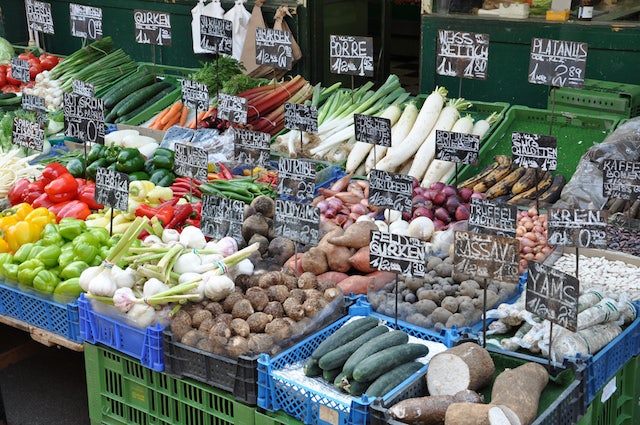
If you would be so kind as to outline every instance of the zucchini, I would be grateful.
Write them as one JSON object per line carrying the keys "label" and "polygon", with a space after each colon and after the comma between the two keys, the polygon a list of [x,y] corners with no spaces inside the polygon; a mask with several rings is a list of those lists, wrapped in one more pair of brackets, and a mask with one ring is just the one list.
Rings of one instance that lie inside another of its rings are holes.
{"label": "zucchini", "polygon": [[139,106],[130,112],[126,114],[119,116],[116,122],[120,122],[125,123],[152,106],[170,94],[179,90],[179,89],[174,86],[170,86],[162,90]]}
{"label": "zucchini", "polygon": [[345,362],[343,366],[343,372],[349,377],[351,377],[355,368],[361,361],[375,353],[382,350],[393,346],[405,344],[408,342],[408,336],[404,331],[398,330],[394,330],[388,333],[378,336],[372,339],[359,347]]}
{"label": "zucchini", "polygon": [[379,325],[374,328],[369,330],[358,337],[353,339],[347,343],[333,350],[322,356],[319,360],[319,366],[324,370],[328,370],[338,368],[342,369],[345,362],[355,351],[365,343],[376,337],[380,336],[387,333],[389,329],[383,325]]}
{"label": "zucchini", "polygon": [[322,370],[318,365],[318,363],[317,359],[309,358],[304,367],[303,366],[303,370],[306,376],[310,377],[314,377],[322,375],[323,371]]}
{"label": "zucchini", "polygon": [[383,396],[403,382],[413,374],[422,368],[424,364],[414,361],[412,361],[396,367],[391,370],[386,372],[374,380],[369,387],[365,391],[368,396],[377,397],[381,397]]}
{"label": "zucchini", "polygon": [[125,115],[144,103],[159,92],[164,89],[171,87],[170,83],[163,81],[159,81],[138,90],[128,95],[114,106],[113,110],[118,117],[124,115]]}
{"label": "zucchini", "polygon": [[395,346],[385,349],[376,353],[365,359],[356,366],[353,372],[354,379],[361,381],[373,381],[379,376],[392,369],[400,365],[424,356],[428,354],[429,350],[426,345],[415,343],[410,343],[402,345]]}
{"label": "zucchini", "polygon": [[117,84],[103,96],[105,108],[112,108],[120,101],[130,94],[135,92],[138,90],[155,82],[155,76],[148,72],[144,71],[140,71],[123,80],[118,84]]}
{"label": "zucchini", "polygon": [[341,374],[341,368],[339,367],[335,369],[331,369],[323,370],[322,375],[323,379],[329,383],[333,383],[337,376]]}
{"label": "zucchini", "polygon": [[378,325],[378,319],[370,316],[365,317],[353,320],[343,326],[320,343],[316,349],[312,352],[311,357],[319,360],[322,356],[330,351],[343,345],[362,334],[368,330],[373,328]]}

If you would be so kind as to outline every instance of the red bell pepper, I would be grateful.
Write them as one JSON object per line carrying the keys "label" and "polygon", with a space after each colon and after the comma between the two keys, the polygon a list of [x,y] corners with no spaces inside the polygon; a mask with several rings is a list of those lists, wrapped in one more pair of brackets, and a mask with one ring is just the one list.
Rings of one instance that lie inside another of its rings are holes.
{"label": "red bell pepper", "polygon": [[43,193],[31,203],[31,204],[33,208],[44,207],[49,208],[54,205],[56,205],[54,203],[50,201],[49,196],[48,194],[44,193]]}
{"label": "red bell pepper", "polygon": [[23,82],[17,79],[12,76],[12,71],[10,66],[8,67],[7,68],[6,75],[6,79],[8,83],[14,86],[19,87],[21,84]]}
{"label": "red bell pepper", "polygon": [[8,193],[8,199],[12,206],[20,203],[25,202],[25,192],[28,188],[30,181],[24,178],[21,178],[13,184]]}
{"label": "red bell pepper", "polygon": [[65,201],[63,202],[56,203],[52,205],[47,209],[52,212],[58,216],[58,213],[72,201]]}
{"label": "red bell pepper", "polygon": [[155,208],[143,203],[136,208],[135,215],[139,217],[144,217],[151,218],[156,217],[165,225],[171,221],[174,215],[174,207],[170,205],[167,205],[159,208]]}
{"label": "red bell pepper", "polygon": [[31,204],[36,199],[46,191],[44,190],[46,183],[44,180],[39,179],[35,181],[28,184],[24,197],[24,201]]}
{"label": "red bell pepper", "polygon": [[104,205],[100,204],[95,201],[95,183],[87,183],[78,193],[78,200],[86,203],[90,209],[95,210],[100,210],[104,208]]}
{"label": "red bell pepper", "polygon": [[65,166],[57,162],[53,162],[47,165],[46,165],[42,172],[42,176],[46,181],[51,181],[59,177],[64,174],[69,174],[68,170]]}
{"label": "red bell pepper", "polygon": [[86,203],[78,200],[71,200],[64,206],[58,211],[57,215],[59,219],[67,217],[70,217],[83,220],[87,218],[91,213],[91,211]]}
{"label": "red bell pepper", "polygon": [[67,172],[52,180],[45,186],[44,191],[48,194],[51,201],[55,203],[72,200],[76,198],[77,194],[78,183],[72,175]]}

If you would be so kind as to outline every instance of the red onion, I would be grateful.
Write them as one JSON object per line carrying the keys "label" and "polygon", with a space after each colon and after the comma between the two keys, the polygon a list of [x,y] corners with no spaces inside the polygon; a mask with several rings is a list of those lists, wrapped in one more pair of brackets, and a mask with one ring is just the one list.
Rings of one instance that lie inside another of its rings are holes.
{"label": "red onion", "polygon": [[433,195],[432,200],[435,205],[443,205],[445,202],[447,198],[446,194],[440,190]]}
{"label": "red onion", "polygon": [[442,221],[445,224],[450,222],[451,218],[449,213],[446,208],[442,207],[440,207],[435,210],[434,215],[435,218]]}
{"label": "red onion", "polygon": [[485,199],[486,197],[484,193],[478,192],[474,192],[470,197],[470,199],[475,199],[473,198],[480,199]]}
{"label": "red onion", "polygon": [[415,209],[413,213],[413,217],[425,216],[431,219],[434,217],[433,210],[423,206],[420,206]]}
{"label": "red onion", "polygon": [[471,197],[473,193],[473,190],[470,188],[461,188],[459,191],[459,195],[462,199],[464,202],[468,202]]}
{"label": "red onion", "polygon": [[433,221],[435,230],[438,231],[444,230],[446,228],[446,224],[442,221],[438,219],[434,219]]}
{"label": "red onion", "polygon": [[468,220],[469,216],[469,209],[467,204],[463,203],[459,205],[455,211],[455,215],[456,221],[459,221]]}
{"label": "red onion", "polygon": [[324,215],[327,219],[333,219],[336,215],[336,210],[330,207],[325,210]]}
{"label": "red onion", "polygon": [[328,207],[337,211],[338,210],[340,210],[343,206],[343,202],[340,200],[336,198],[331,198],[327,200],[328,206]]}
{"label": "red onion", "polygon": [[445,207],[449,213],[450,214],[454,214],[461,202],[461,198],[457,195],[453,195],[449,197],[448,197],[445,203]]}
{"label": "red onion", "polygon": [[363,215],[368,213],[369,211],[367,207],[363,205],[358,203],[359,204],[355,204],[351,205],[350,210],[351,208],[351,213],[357,214],[358,216]]}
{"label": "red onion", "polygon": [[414,195],[412,201],[414,206],[416,206],[425,205],[423,204],[427,201],[426,199],[423,195]]}
{"label": "red onion", "polygon": [[321,213],[324,213],[327,209],[329,206],[327,201],[325,200],[320,200],[316,205],[319,209]]}
{"label": "red onion", "polygon": [[430,184],[429,189],[430,189],[438,191],[442,189],[445,185],[445,183],[441,182],[434,182]]}
{"label": "red onion", "polygon": [[402,212],[402,219],[408,222],[411,220],[411,214],[406,212]]}
{"label": "red onion", "polygon": [[457,188],[453,186],[447,185],[442,188],[442,192],[448,197],[453,196],[458,194],[458,192]]}

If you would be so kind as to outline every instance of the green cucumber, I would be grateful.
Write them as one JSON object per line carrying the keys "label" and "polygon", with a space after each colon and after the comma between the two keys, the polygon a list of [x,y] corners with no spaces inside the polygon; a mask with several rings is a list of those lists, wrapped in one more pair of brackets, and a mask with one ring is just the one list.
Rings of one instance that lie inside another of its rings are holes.
{"label": "green cucumber", "polygon": [[174,86],[170,86],[162,90],[139,106],[133,110],[126,114],[119,116],[116,122],[120,122],[125,123],[152,106],[161,100],[165,97],[174,92],[179,91],[179,89]]}
{"label": "green cucumber", "polygon": [[361,381],[373,381],[379,376],[392,369],[400,365],[424,356],[428,354],[429,350],[426,345],[414,343],[405,344],[391,347],[378,352],[365,359],[356,366],[353,372],[354,379]]}
{"label": "green cucumber", "polygon": [[347,383],[345,376],[342,372],[336,376],[333,382],[335,388],[336,388],[342,391],[346,391],[345,386]]}
{"label": "green cucumber", "polygon": [[0,99],[7,99],[16,98],[17,96],[17,94],[12,92],[7,92],[9,93],[0,93]]}
{"label": "green cucumber", "polygon": [[123,80],[117,84],[108,92],[103,97],[105,108],[112,108],[120,101],[130,94],[135,92],[155,82],[155,75],[145,71],[140,71]]}
{"label": "green cucumber", "polygon": [[370,386],[371,382],[361,382],[351,379],[344,387],[345,391],[349,393],[350,395],[354,396],[358,396],[362,395],[369,386]]}
{"label": "green cucumber", "polygon": [[341,346],[356,338],[362,334],[378,325],[378,319],[367,315],[366,317],[355,319],[344,325],[339,329],[321,342],[311,355],[312,358],[319,359],[325,354],[332,350]]}
{"label": "green cucumber", "polygon": [[343,366],[343,372],[349,377],[351,377],[355,368],[361,361],[377,352],[390,347],[405,344],[408,342],[408,336],[404,331],[398,330],[394,330],[389,333],[377,336],[359,347],[345,362]]}
{"label": "green cucumber", "polygon": [[319,360],[319,366],[324,370],[328,370],[338,368],[342,369],[345,362],[355,351],[365,343],[376,337],[387,333],[390,329],[383,325],[379,325],[374,328],[367,331],[363,334],[343,345],[323,355]]}
{"label": "green cucumber", "polygon": [[323,371],[322,370],[318,365],[318,363],[317,359],[309,358],[307,362],[303,368],[303,370],[306,376],[310,377],[314,377],[322,375]]}
{"label": "green cucumber", "polygon": [[20,105],[22,102],[22,97],[13,96],[12,97],[8,97],[0,98],[0,106],[11,106]]}
{"label": "green cucumber", "polygon": [[377,397],[381,397],[399,385],[425,365],[419,362],[413,361],[398,366],[376,378],[365,391],[368,396]]}
{"label": "green cucumber", "polygon": [[322,375],[323,379],[329,383],[333,383],[337,376],[341,374],[341,368],[337,368],[335,369],[331,369],[323,370]]}
{"label": "green cucumber", "polygon": [[171,87],[170,83],[163,81],[156,82],[128,95],[114,106],[113,110],[118,117],[124,115],[125,115],[144,103],[150,98],[154,96],[159,92],[164,89]]}

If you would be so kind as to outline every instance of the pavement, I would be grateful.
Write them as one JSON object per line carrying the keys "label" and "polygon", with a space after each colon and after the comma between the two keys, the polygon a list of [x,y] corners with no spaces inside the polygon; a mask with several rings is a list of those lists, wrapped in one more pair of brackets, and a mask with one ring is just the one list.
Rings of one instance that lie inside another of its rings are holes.
{"label": "pavement", "polygon": [[32,340],[28,333],[0,323],[0,393],[2,397],[0,405],[0,425],[3,418],[2,406],[4,406],[4,414],[7,425],[89,425],[88,401],[83,353],[64,348],[48,347]]}

